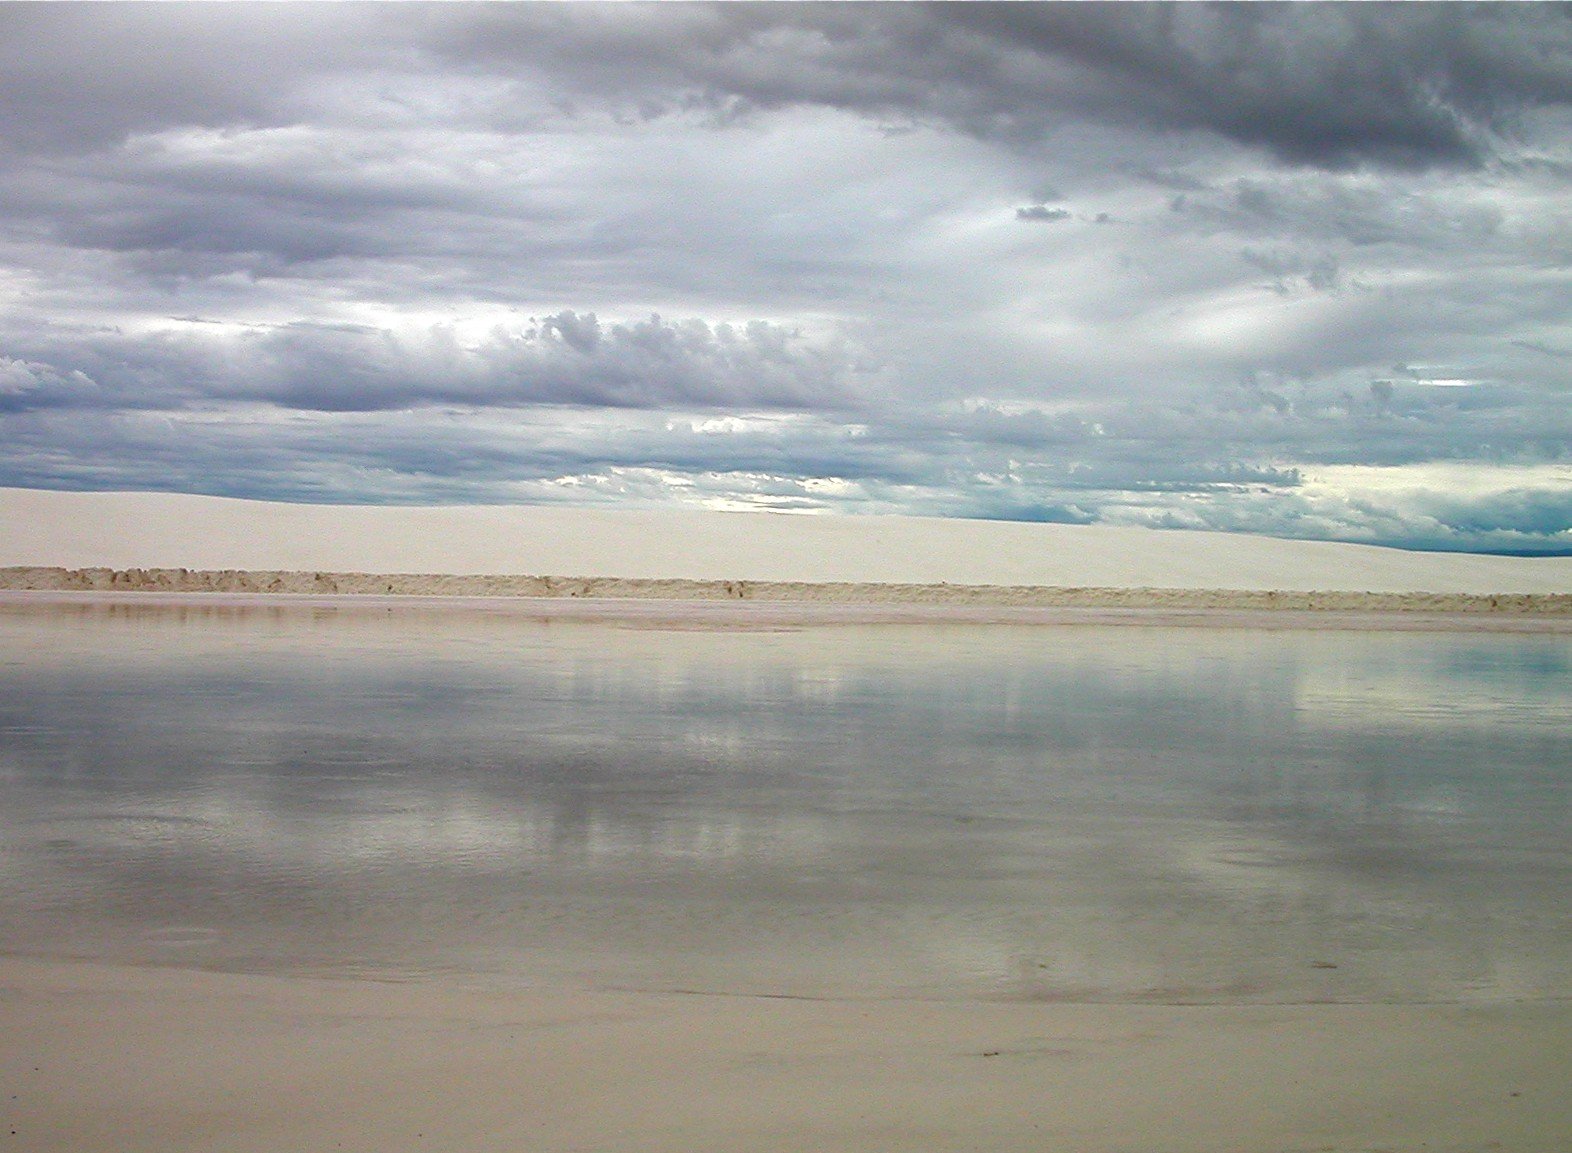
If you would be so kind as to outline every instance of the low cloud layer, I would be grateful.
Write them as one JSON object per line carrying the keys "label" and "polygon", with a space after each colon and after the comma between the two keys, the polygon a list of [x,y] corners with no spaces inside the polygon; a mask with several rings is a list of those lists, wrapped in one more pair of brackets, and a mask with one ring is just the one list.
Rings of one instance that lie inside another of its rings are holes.
{"label": "low cloud layer", "polygon": [[1553,5],[329,5],[283,9],[236,6],[5,6],[0,26],[0,484],[160,488],[310,500],[666,502],[803,511],[896,512],[1198,527],[1451,548],[1572,552],[1572,182],[1572,19]]}

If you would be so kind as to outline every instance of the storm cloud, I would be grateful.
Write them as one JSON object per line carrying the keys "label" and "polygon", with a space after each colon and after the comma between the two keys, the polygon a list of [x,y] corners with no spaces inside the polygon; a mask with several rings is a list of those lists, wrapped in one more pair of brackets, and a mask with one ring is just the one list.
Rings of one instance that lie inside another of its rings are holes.
{"label": "storm cloud", "polygon": [[1572,552],[1572,19],[1563,5],[750,4],[524,5],[3,5],[0,18],[0,483],[73,488],[158,488],[309,500],[663,502],[800,511],[899,512],[1212,528],[1450,548]]}

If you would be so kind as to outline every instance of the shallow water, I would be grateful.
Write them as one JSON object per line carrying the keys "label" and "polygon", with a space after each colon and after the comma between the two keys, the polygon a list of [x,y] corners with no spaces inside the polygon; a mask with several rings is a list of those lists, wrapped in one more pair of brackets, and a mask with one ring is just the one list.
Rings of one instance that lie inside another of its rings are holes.
{"label": "shallow water", "polygon": [[233,969],[814,996],[924,996],[1189,1001],[1488,1001],[1572,996],[1572,636],[1462,633],[935,623],[787,625],[696,609],[683,621],[584,619],[514,607],[81,603],[0,606],[0,950]]}

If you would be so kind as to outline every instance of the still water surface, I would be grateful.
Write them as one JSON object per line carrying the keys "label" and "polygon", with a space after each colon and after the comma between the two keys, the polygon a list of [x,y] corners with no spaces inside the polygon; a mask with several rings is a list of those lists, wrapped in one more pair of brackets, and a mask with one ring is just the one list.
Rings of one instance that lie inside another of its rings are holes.
{"label": "still water surface", "polygon": [[212,968],[813,996],[927,996],[1189,1001],[1511,1000],[1572,994],[1572,635],[934,623],[774,625],[697,610],[687,622],[581,619],[514,606],[33,604],[0,604],[0,951]]}

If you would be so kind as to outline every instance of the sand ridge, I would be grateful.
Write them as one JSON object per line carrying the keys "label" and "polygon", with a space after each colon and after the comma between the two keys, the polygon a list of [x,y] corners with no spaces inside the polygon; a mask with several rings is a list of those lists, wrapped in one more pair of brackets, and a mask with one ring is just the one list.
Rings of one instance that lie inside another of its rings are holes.
{"label": "sand ridge", "polygon": [[941,607],[1072,608],[1258,612],[1449,614],[1572,618],[1572,594],[1379,593],[1343,591],[1028,586],[564,577],[523,575],[385,574],[341,572],[15,567],[0,570],[0,589],[17,591],[272,594],[322,596],[460,597],[610,600],[724,601],[783,604],[922,605]]}

